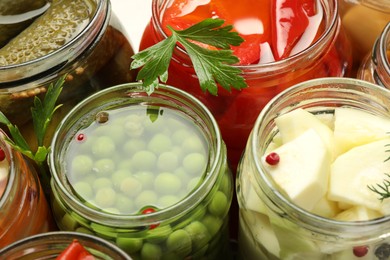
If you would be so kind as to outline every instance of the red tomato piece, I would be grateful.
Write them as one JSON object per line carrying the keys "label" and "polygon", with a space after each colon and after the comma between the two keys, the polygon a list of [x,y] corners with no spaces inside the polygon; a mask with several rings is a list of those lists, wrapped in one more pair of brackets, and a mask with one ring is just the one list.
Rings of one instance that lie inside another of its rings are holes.
{"label": "red tomato piece", "polygon": [[316,1],[314,0],[300,0],[303,8],[308,16],[310,17],[315,15],[317,12]]}
{"label": "red tomato piece", "polygon": [[300,38],[305,31],[309,23],[308,17],[300,1],[292,0],[272,0],[271,8],[272,12],[272,24],[273,38],[271,46],[272,46],[274,53],[275,60],[279,60],[285,58],[289,56],[291,51],[296,43]]}
{"label": "red tomato piece", "polygon": [[56,260],[95,260],[95,257],[88,252],[81,244],[76,238],[72,242],[61,254],[57,256]]}
{"label": "red tomato piece", "polygon": [[244,42],[239,46],[232,46],[233,53],[238,57],[240,61],[239,64],[242,65],[258,64],[260,60],[260,56],[261,52],[260,46],[262,39],[261,35],[251,34],[253,35],[244,35],[240,37],[244,38]]}

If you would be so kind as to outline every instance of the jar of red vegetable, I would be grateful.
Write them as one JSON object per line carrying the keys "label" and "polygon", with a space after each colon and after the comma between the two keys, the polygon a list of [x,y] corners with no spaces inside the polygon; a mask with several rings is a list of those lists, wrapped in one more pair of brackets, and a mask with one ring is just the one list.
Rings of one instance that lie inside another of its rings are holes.
{"label": "jar of red vegetable", "polygon": [[53,138],[49,162],[52,178],[51,185],[53,193],[52,206],[55,220],[61,230],[87,232],[111,241],[127,252],[134,259],[184,259],[188,258],[217,259],[225,259],[229,258],[228,237],[228,213],[233,195],[233,180],[226,158],[226,149],[221,137],[217,123],[207,108],[198,100],[184,91],[168,86],[162,85],[150,95],[144,90],[141,83],[130,83],[109,88],[92,95],[80,103],[63,119]]}
{"label": "jar of red vegetable", "polygon": [[390,89],[390,21],[386,26],[383,31],[378,38],[373,46],[372,51],[366,57],[362,63],[359,69],[358,73],[358,77],[361,79],[372,82]]}
{"label": "jar of red vegetable", "polygon": [[127,260],[131,260],[131,258],[123,251],[111,243],[101,238],[87,234],[76,232],[55,231],[57,232],[49,232],[27,237],[16,242],[4,248],[0,249],[0,254],[3,259],[20,259],[18,260],[29,259],[39,260],[41,259],[70,260],[97,260],[104,259]]}
{"label": "jar of red vegetable", "polygon": [[225,24],[232,24],[234,29],[245,40],[240,46],[231,48],[240,61],[236,66],[240,68],[248,86],[240,91],[233,89],[229,91],[220,87],[216,96],[202,91],[187,53],[179,45],[175,48],[172,60],[169,67],[169,74],[168,83],[189,92],[201,100],[211,111],[217,120],[228,149],[228,157],[235,169],[257,115],[267,102],[276,94],[294,84],[311,78],[349,75],[351,68],[351,58],[350,45],[343,32],[339,19],[337,0],[325,1],[312,0],[306,1],[293,1],[267,0],[257,1],[209,0],[204,1],[162,0],[154,0],[152,6],[152,18],[144,33],[140,46],[142,50],[168,37],[169,33],[168,25],[175,29],[183,29],[206,18],[220,18],[225,20]]}
{"label": "jar of red vegetable", "polygon": [[42,189],[36,172],[33,166],[17,151],[12,149],[5,140],[7,138],[4,133],[0,129],[0,228],[0,248],[5,246],[25,237],[36,234],[53,230],[54,226],[49,206]]}
{"label": "jar of red vegetable", "polygon": [[390,0],[339,0],[341,20],[347,34],[353,43],[352,48],[353,49],[354,61],[357,67],[358,67],[366,55],[371,51],[372,47],[386,25],[390,20]]}
{"label": "jar of red vegetable", "polygon": [[32,127],[22,125],[31,119],[31,113],[26,113],[32,106],[35,96],[43,97],[50,83],[55,83],[62,75],[67,74],[66,83],[58,101],[63,105],[60,110],[63,114],[55,116],[55,120],[61,119],[62,115],[82,99],[95,92],[110,85],[132,81],[135,73],[129,70],[133,50],[122,26],[119,22],[115,14],[111,12],[111,6],[109,0],[39,0],[35,1],[25,0],[17,0],[15,1],[3,1],[0,5],[0,15],[6,17],[9,24],[0,24],[1,37],[0,42],[0,109],[10,121],[29,134]]}

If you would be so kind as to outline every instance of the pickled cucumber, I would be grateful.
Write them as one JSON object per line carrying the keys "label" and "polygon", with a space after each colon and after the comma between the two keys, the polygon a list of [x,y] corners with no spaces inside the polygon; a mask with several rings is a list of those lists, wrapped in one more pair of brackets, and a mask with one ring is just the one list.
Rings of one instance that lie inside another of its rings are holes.
{"label": "pickled cucumber", "polygon": [[50,5],[46,0],[2,0],[0,3],[0,47],[2,47],[10,40],[30,25],[34,20],[36,18],[44,12],[45,12]]}
{"label": "pickled cucumber", "polygon": [[33,60],[46,55],[60,48],[82,31],[89,22],[96,9],[96,4],[94,1],[80,0],[53,0],[52,4],[44,14],[38,18],[27,28],[10,41],[7,45],[0,49],[0,66],[3,66],[22,63]]}

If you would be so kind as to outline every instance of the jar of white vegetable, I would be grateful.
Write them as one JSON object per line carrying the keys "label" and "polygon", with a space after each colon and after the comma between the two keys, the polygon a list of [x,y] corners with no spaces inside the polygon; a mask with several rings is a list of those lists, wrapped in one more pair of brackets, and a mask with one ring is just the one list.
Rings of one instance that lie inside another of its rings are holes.
{"label": "jar of white vegetable", "polygon": [[140,83],[130,83],[109,88],[90,96],[73,109],[60,124],[54,136],[49,161],[50,169],[52,173],[53,211],[57,224],[61,230],[87,232],[114,242],[134,259],[182,259],[188,257],[207,259],[217,259],[227,253],[228,235],[228,214],[233,194],[232,176],[226,160],[226,149],[216,122],[206,107],[191,95],[170,86],[161,85],[150,95],[144,91]]}
{"label": "jar of white vegetable", "polygon": [[381,260],[390,258],[390,200],[389,149],[390,139],[389,135],[390,123],[389,109],[390,105],[390,92],[384,88],[365,81],[349,78],[321,78],[300,83],[279,94],[262,110],[255,124],[239,166],[237,174],[237,194],[239,205],[239,234],[238,238],[240,259],[250,260],[255,259],[308,259],[315,260],[326,259],[341,260],[376,259]]}

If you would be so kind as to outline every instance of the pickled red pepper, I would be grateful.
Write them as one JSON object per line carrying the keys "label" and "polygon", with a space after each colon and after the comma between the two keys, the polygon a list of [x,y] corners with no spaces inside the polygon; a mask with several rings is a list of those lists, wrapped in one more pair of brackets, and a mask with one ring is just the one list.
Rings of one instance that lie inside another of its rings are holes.
{"label": "pickled red pepper", "polygon": [[239,5],[236,0],[175,0],[165,11],[162,21],[163,28],[167,34],[169,34],[168,25],[179,30],[187,28],[204,19],[209,18],[219,18],[225,20],[225,24],[231,24],[245,41],[239,47],[231,46],[234,53],[240,60],[239,65],[245,65],[272,62],[284,59],[305,49],[311,45],[319,36],[323,32],[320,28],[323,16],[323,12],[321,4],[315,0],[242,0]]}
{"label": "pickled red pepper", "polygon": [[95,260],[95,257],[88,252],[78,240],[74,239],[70,245],[58,256],[57,256],[56,260]]}

